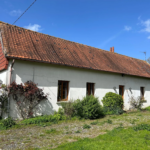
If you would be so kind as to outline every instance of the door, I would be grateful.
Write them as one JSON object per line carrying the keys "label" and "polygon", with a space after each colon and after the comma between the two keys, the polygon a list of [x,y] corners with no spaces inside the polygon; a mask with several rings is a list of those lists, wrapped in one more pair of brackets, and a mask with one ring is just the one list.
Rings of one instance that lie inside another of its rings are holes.
{"label": "door", "polygon": [[120,85],[119,88],[119,95],[123,96],[122,97],[123,100],[124,98],[124,86]]}
{"label": "door", "polygon": [[[124,100],[124,86],[121,85],[119,86],[119,95],[121,95],[122,96],[122,98]],[[122,106],[122,110],[124,108],[124,104],[123,104],[123,106]],[[125,103],[123,102],[123,103]]]}

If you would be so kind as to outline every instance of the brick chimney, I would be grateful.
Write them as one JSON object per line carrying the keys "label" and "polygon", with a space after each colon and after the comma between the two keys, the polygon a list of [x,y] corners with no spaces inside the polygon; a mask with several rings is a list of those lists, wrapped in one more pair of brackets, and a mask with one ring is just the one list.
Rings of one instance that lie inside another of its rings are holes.
{"label": "brick chimney", "polygon": [[114,52],[114,47],[110,47],[110,52]]}
{"label": "brick chimney", "polygon": [[112,47],[112,51],[114,54],[114,47]]}
{"label": "brick chimney", "polygon": [[110,47],[110,52],[112,52],[112,47]]}

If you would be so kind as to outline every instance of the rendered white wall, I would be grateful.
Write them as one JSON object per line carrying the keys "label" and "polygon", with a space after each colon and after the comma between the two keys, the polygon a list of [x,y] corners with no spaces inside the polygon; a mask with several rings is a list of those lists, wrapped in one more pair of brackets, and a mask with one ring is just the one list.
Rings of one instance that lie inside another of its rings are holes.
{"label": "rendered white wall", "polygon": [[4,81],[3,82],[3,84],[8,85],[10,81],[10,68],[12,61],[9,61],[8,67],[7,70],[0,71],[0,80]]}
{"label": "rendered white wall", "polygon": [[[131,95],[129,88],[132,88],[132,94],[135,96],[140,96],[140,88],[141,86],[145,87],[145,97],[148,103],[144,103],[144,107],[150,105],[150,79],[131,76],[126,76],[122,77],[121,74],[116,74],[90,70],[85,69],[81,69],[70,67],[54,65],[41,63],[37,63],[25,61],[22,61],[16,60],[14,65],[14,69],[12,77],[12,81],[15,81],[14,80],[18,83],[23,83],[27,81],[27,80],[31,80],[38,84],[39,88],[44,88],[44,92],[50,94],[47,101],[40,103],[42,104],[38,107],[40,108],[38,112],[40,114],[51,114],[56,110],[58,110],[59,106],[57,102],[57,100],[58,80],[64,80],[69,81],[69,97],[68,95],[69,100],[76,100],[76,99],[84,97],[86,94],[86,83],[89,82],[95,83],[95,96],[96,96],[101,100],[107,92],[115,92],[113,88],[114,87],[116,87],[116,92],[119,93],[119,85],[124,85],[125,89],[124,94],[124,100],[125,110],[129,109],[129,104],[128,102]],[[11,116],[15,118],[20,117],[16,106],[12,99],[11,101],[11,113],[10,111]]]}
{"label": "rendered white wall", "polygon": [[[6,70],[0,71],[0,80],[2,80],[3,84],[8,85],[10,80],[9,76],[10,78],[10,64],[9,62],[8,69]],[[8,112],[3,113],[3,116],[1,117],[6,118],[8,117]],[[2,94],[2,90],[0,88],[0,96]]]}
{"label": "rendered white wall", "polygon": [[0,71],[0,80],[2,80],[3,84],[6,84],[7,74],[7,70],[3,70],[5,71]]}

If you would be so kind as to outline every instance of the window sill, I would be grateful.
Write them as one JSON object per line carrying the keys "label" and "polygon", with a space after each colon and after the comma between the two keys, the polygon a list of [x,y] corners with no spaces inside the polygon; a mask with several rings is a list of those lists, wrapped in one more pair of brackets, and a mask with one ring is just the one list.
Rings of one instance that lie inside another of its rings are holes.
{"label": "window sill", "polygon": [[68,100],[66,101],[57,101],[57,104],[66,103],[70,102]]}

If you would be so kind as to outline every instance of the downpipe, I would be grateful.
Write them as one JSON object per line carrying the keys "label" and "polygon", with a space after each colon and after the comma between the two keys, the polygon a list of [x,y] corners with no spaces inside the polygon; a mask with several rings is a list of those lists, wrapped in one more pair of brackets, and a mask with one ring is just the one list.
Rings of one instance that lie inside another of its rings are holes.
{"label": "downpipe", "polygon": [[[14,58],[11,64],[10,70],[9,83],[9,87],[11,85],[12,75],[12,69],[14,65],[15,61],[15,60]],[[10,117],[10,96],[9,93],[10,95],[10,90],[8,86],[8,117]]]}

